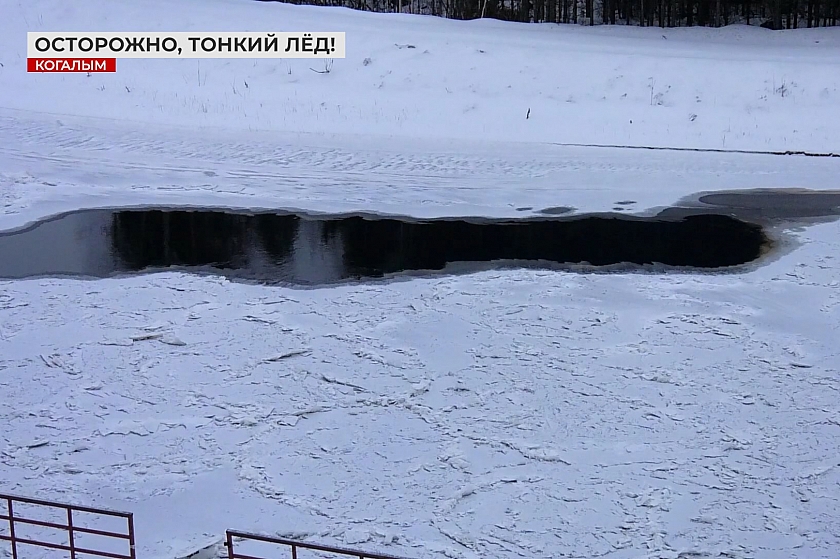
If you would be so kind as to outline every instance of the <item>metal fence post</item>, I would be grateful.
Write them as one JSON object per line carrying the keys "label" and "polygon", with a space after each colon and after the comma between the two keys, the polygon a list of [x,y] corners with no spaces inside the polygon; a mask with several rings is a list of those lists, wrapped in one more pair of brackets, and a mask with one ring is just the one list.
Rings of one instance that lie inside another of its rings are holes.
{"label": "metal fence post", "polygon": [[12,559],[18,559],[17,554],[17,549],[14,522],[13,503],[10,497],[7,502],[9,521],[9,532],[11,541]]}
{"label": "metal fence post", "polygon": [[67,512],[68,531],[69,537],[70,559],[76,559],[76,554],[74,536],[73,524],[72,513],[72,509],[68,507]]}
{"label": "metal fence post", "polygon": [[133,513],[129,513],[127,516],[128,525],[129,549],[129,554],[132,559],[136,559],[136,550],[135,535],[133,519]]}
{"label": "metal fence post", "polygon": [[230,559],[234,559],[233,540],[231,533],[228,530],[226,533],[226,544],[228,551],[228,558]]}

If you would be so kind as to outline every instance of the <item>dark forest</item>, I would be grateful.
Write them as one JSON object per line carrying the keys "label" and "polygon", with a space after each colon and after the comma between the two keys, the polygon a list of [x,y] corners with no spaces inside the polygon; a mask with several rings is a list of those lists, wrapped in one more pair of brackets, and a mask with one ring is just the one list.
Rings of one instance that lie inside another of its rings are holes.
{"label": "dark forest", "polygon": [[565,23],[588,25],[611,24],[668,27],[700,26],[717,27],[733,24],[759,25],[771,30],[835,26],[840,15],[840,0],[568,0],[281,0],[289,3],[328,6],[340,6],[366,11],[411,13],[466,20],[484,17],[516,22]]}

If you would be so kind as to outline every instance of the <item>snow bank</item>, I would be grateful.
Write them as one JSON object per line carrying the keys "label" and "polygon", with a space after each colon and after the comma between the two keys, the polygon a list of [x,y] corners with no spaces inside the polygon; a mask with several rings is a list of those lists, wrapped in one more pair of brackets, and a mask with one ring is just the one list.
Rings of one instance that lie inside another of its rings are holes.
{"label": "snow bank", "polygon": [[[840,29],[817,29],[781,32],[743,26],[719,29],[593,28],[569,26],[514,24],[488,20],[466,22],[237,0],[172,2],[149,0],[123,5],[101,0],[78,3],[39,0],[6,5],[0,28],[0,107],[198,128],[310,132],[531,142],[556,142],[772,150],[840,151],[840,119],[832,118],[840,99]],[[323,61],[295,60],[120,60],[116,75],[33,75],[25,73],[25,31],[140,31],[346,31],[348,58],[335,61],[330,74],[321,74]]]}

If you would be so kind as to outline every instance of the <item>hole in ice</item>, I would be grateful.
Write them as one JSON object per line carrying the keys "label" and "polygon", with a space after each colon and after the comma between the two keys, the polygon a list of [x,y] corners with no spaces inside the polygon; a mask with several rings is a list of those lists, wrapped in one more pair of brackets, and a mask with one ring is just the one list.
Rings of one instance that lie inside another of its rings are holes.
{"label": "hole in ice", "polygon": [[287,213],[249,213],[219,210],[133,209],[129,210],[88,210],[73,212],[35,224],[22,230],[0,234],[0,277],[13,278],[67,275],[101,277],[174,268],[197,272],[218,273],[245,280],[304,285],[317,285],[379,277],[397,273],[430,271],[461,272],[504,267],[566,268],[583,263],[585,271],[604,266],[657,264],[661,267],[685,267],[710,269],[740,265],[758,259],[770,244],[761,227],[729,216],[710,214],[684,215],[665,219],[619,215],[495,220],[483,219],[449,219],[419,220],[350,215],[312,217]]}

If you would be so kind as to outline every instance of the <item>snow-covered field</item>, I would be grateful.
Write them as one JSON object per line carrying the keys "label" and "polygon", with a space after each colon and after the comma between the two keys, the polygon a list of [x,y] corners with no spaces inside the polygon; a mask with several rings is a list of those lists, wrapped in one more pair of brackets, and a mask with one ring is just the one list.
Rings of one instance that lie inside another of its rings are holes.
{"label": "snow-covered field", "polygon": [[[139,557],[173,559],[221,538],[225,528],[289,535],[418,558],[597,557],[835,558],[840,552],[840,345],[840,222],[828,221],[774,230],[782,247],[759,263],[731,274],[583,274],[531,271],[500,271],[313,289],[266,287],[176,273],[108,280],[38,279],[0,282],[0,491],[135,511]],[[840,159],[562,146],[569,143],[749,150],[840,151],[840,30],[583,28],[452,21],[234,0],[114,2],[0,1],[0,229],[7,230],[73,208],[151,204],[374,212],[420,216],[524,216],[553,205],[600,212],[632,199],[627,211],[644,215],[702,191],[756,188],[837,189]],[[26,30],[160,30],[347,31],[347,54],[327,75],[311,71],[319,61],[122,60],[115,75],[26,75]]]}

